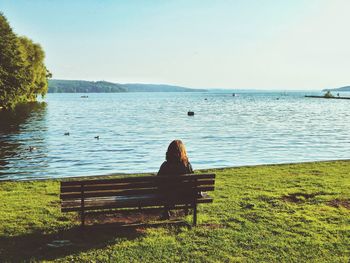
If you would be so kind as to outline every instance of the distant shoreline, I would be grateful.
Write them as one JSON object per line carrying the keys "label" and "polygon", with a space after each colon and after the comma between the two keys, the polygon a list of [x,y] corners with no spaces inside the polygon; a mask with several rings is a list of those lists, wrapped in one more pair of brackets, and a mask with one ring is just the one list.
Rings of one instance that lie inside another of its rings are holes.
{"label": "distant shoreline", "polygon": [[48,93],[115,93],[138,92],[206,92],[206,89],[194,89],[180,86],[161,84],[140,84],[136,83],[126,84],[115,83],[104,81],[95,81],[73,80],[67,80],[51,79],[48,83]]}
{"label": "distant shoreline", "polygon": [[315,98],[330,99],[341,99],[350,100],[350,97],[340,97],[336,96],[332,97],[319,96],[305,95],[305,97],[310,98]]}

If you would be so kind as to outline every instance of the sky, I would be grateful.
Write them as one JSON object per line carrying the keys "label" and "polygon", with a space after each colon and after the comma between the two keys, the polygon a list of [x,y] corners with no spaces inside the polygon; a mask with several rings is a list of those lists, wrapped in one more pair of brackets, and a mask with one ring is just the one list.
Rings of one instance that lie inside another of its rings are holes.
{"label": "sky", "polygon": [[6,16],[15,32],[20,35],[24,35],[41,44],[46,54],[46,65],[56,79],[102,80],[120,83],[157,83],[178,85],[195,88],[266,89],[291,90],[317,90],[350,85],[350,15],[350,1],[344,0],[218,0],[122,0],[94,0],[0,0],[0,10]]}

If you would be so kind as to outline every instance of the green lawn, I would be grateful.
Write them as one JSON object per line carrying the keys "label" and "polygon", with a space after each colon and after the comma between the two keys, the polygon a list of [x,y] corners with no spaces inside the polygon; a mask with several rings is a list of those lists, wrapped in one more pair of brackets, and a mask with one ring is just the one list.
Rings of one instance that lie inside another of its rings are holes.
{"label": "green lawn", "polygon": [[[273,165],[210,170],[217,174],[216,189],[211,194],[214,198],[214,203],[199,205],[199,226],[192,228],[181,226],[144,227],[120,230],[113,228],[91,229],[81,232],[76,214],[61,214],[59,206],[59,181],[17,182],[0,182],[0,262],[15,261],[38,261],[47,260],[79,262],[237,262],[350,262],[350,161],[334,161],[283,165]],[[54,248],[47,245],[55,240],[70,240],[73,244],[59,248]],[[191,215],[184,219],[191,223]]]}

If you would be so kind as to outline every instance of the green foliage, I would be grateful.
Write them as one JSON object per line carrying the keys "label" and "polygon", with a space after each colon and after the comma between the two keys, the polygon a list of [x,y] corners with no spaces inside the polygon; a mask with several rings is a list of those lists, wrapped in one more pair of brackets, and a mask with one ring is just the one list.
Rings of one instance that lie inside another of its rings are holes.
{"label": "green foliage", "polygon": [[47,78],[51,75],[47,70],[44,64],[44,53],[40,45],[34,43],[29,39],[25,37],[18,37],[12,30],[7,20],[4,15],[0,12],[0,107],[8,108],[12,108],[18,103],[36,100],[37,95],[41,94],[43,96],[46,94],[48,85],[47,82]]}
{"label": "green foliage", "polygon": [[21,44],[22,52],[25,63],[26,72],[30,81],[28,88],[29,91],[27,95],[29,100],[35,100],[37,95],[40,94],[43,96],[47,93],[48,87],[48,83],[47,79],[50,75],[46,68],[44,64],[44,60],[45,56],[44,52],[39,44],[33,43],[33,41],[25,37],[20,37],[19,39]]}
{"label": "green foliage", "polygon": [[8,106],[12,107],[16,102],[22,100],[25,93],[25,85],[28,80],[26,77],[23,58],[22,58],[20,49],[20,45],[19,41],[17,37],[13,32],[4,16],[0,13],[0,106],[8,107]]}
{"label": "green foliage", "polygon": [[332,93],[329,91],[327,91],[324,96],[326,98],[333,98],[334,97]]}
{"label": "green foliage", "polygon": [[[65,262],[349,262],[350,258],[349,244],[350,240],[350,161],[335,161],[295,164],[256,166],[209,170],[217,174],[215,191],[210,193],[214,198],[214,203],[200,205],[198,217],[199,225],[191,229],[179,226],[155,228],[138,228],[134,230],[123,230],[111,228],[88,229],[82,233],[78,227],[79,221],[76,213],[61,213],[59,199],[59,182],[53,180],[28,182],[0,182],[0,259],[5,262],[41,261],[50,260]],[[55,240],[70,240],[73,245],[60,248],[51,248],[47,245]],[[184,219],[191,223],[191,215]]]}

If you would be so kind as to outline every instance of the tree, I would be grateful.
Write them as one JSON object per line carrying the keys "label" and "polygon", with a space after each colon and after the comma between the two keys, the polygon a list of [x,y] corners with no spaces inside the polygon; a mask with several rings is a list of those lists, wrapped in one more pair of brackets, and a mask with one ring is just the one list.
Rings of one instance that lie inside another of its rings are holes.
{"label": "tree", "polygon": [[12,106],[15,104],[16,100],[20,100],[25,90],[25,84],[27,81],[24,70],[24,62],[21,56],[20,45],[17,36],[13,32],[9,24],[4,16],[0,13],[0,105],[6,107]]}
{"label": "tree", "polygon": [[0,12],[0,107],[8,108],[12,108],[18,103],[36,100],[37,95],[41,94],[42,96],[46,95],[48,83],[47,78],[51,76],[44,64],[44,53],[40,45],[34,43],[29,39],[25,37],[18,37],[12,30],[5,16]]}
{"label": "tree", "polygon": [[43,96],[47,93],[48,89],[48,83],[47,79],[50,75],[46,68],[44,64],[44,60],[45,56],[44,52],[39,44],[33,43],[33,41],[26,37],[18,37],[21,44],[22,56],[25,62],[26,73],[30,81],[28,84],[27,93],[27,99],[30,101],[35,101],[38,94],[40,94]]}
{"label": "tree", "polygon": [[333,98],[334,97],[332,93],[328,90],[325,94],[324,97],[327,98]]}

